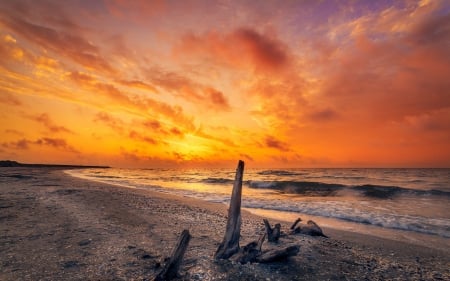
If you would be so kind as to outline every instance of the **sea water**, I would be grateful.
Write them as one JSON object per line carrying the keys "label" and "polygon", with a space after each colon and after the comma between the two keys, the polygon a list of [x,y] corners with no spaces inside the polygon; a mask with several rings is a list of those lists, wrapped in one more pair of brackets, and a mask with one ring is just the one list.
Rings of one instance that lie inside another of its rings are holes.
{"label": "sea water", "polygon": [[[246,169],[244,175],[242,206],[249,211],[267,217],[289,221],[293,221],[298,217],[315,220],[319,225],[380,236],[389,236],[395,239],[407,239],[420,244],[435,240],[438,244],[450,245],[450,169],[274,169],[270,170],[254,169]],[[93,169],[71,170],[66,172],[73,176],[122,186],[149,190],[195,198],[207,201],[228,204],[234,180],[235,170],[229,169]]]}

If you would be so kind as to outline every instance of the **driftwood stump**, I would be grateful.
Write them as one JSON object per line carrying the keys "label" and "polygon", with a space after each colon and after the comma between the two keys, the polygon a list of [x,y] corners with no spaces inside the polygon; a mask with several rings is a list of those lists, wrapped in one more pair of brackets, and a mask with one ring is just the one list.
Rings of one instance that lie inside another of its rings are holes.
{"label": "driftwood stump", "polygon": [[276,242],[278,241],[281,234],[281,224],[277,223],[278,224],[275,224],[274,228],[271,227],[267,219],[263,219],[269,243],[270,242]]}
{"label": "driftwood stump", "polygon": [[238,166],[236,172],[230,204],[228,212],[228,217],[225,235],[224,236],[223,241],[219,246],[216,252],[214,257],[216,260],[221,259],[227,259],[239,251],[240,248],[239,243],[240,236],[241,216],[241,207],[242,187],[242,183],[244,167],[244,161],[239,160]]}
{"label": "driftwood stump", "polygon": [[154,281],[159,281],[170,280],[178,276],[178,271],[180,266],[182,262],[183,257],[188,246],[191,236],[188,230],[183,230],[178,240],[177,244],[172,253],[169,260],[166,264],[162,270],[154,279]]}
{"label": "driftwood stump", "polygon": [[294,223],[291,227],[291,229],[292,233],[297,234],[303,234],[313,236],[319,236],[327,238],[329,237],[325,235],[322,230],[314,221],[310,220],[308,221],[306,225],[295,227],[301,220],[299,217]]}
{"label": "driftwood stump", "polygon": [[261,248],[267,234],[263,233],[258,240],[259,241],[254,241],[241,248],[239,252],[236,255],[232,257],[232,260],[239,262],[243,264],[256,261],[257,255],[258,257],[261,253]]}

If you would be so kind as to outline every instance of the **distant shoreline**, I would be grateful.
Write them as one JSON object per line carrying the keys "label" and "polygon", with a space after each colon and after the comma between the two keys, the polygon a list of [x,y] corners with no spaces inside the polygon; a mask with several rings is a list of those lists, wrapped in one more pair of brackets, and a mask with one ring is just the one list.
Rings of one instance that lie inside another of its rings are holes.
{"label": "distant shoreline", "polygon": [[110,166],[106,166],[88,165],[77,165],[57,164],[34,164],[20,163],[16,161],[6,160],[0,160],[0,167],[22,167],[43,168],[61,168],[68,169],[89,168],[100,168],[104,169],[111,168]]}

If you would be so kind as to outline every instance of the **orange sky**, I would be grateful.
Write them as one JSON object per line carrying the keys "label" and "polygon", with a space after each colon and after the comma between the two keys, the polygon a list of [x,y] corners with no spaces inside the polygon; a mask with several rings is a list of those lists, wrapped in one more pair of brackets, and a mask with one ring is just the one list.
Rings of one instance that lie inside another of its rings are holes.
{"label": "orange sky", "polygon": [[231,1],[145,1],[104,0],[28,1],[0,1],[0,158],[32,163],[98,164],[119,167],[233,167],[239,158],[252,167],[450,167],[450,2],[445,0],[399,1]]}

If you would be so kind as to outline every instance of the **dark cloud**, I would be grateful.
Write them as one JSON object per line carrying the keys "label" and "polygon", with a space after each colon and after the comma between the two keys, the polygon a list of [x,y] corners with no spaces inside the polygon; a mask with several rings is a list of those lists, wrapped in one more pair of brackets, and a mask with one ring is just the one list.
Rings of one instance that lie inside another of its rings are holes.
{"label": "dark cloud", "polygon": [[156,145],[158,142],[154,139],[145,135],[139,133],[134,130],[131,130],[129,134],[129,137],[132,139],[144,142],[149,144]]}
{"label": "dark cloud", "polygon": [[170,129],[170,133],[176,136],[182,137],[183,136],[184,136],[183,132],[181,131],[177,128],[173,127],[174,128]]}
{"label": "dark cloud", "polygon": [[273,38],[268,37],[261,34],[252,29],[248,28],[243,28],[236,30],[234,35],[237,41],[241,41],[248,51],[251,56],[253,56],[254,63],[261,66],[266,69],[277,69],[282,66],[288,63],[288,56],[286,52],[286,48],[280,42]]}
{"label": "dark cloud", "polygon": [[325,108],[327,109],[318,110],[314,111],[307,116],[311,119],[311,120],[320,122],[321,121],[328,121],[337,119],[339,116],[339,114],[334,110],[330,108]]}
{"label": "dark cloud", "polygon": [[69,145],[65,139],[57,138],[52,138],[44,137],[36,140],[22,139],[14,142],[10,142],[4,143],[1,145],[6,148],[16,149],[23,150],[30,149],[31,145],[48,146],[60,149],[68,152],[75,153],[79,153],[73,146]]}
{"label": "dark cloud", "polygon": [[437,15],[432,14],[426,17],[421,21],[415,24],[411,32],[408,37],[411,41],[415,43],[424,44],[441,45],[442,48],[448,49],[450,42],[450,13],[443,14]]}
{"label": "dark cloud", "polygon": [[265,146],[279,150],[285,152],[290,150],[288,144],[279,140],[272,136],[267,136],[265,139]]}
{"label": "dark cloud", "polygon": [[227,99],[226,98],[223,93],[212,88],[207,88],[205,91],[207,96],[211,102],[215,107],[215,108],[219,108],[223,110],[229,110],[230,108],[230,106]]}
{"label": "dark cloud", "polygon": [[123,133],[125,129],[125,125],[124,123],[121,119],[114,117],[111,115],[105,112],[100,112],[95,116],[94,121],[97,122],[101,122],[111,128],[115,131],[121,133]]}
{"label": "dark cloud", "polygon": [[250,68],[259,72],[267,72],[271,73],[280,70],[290,64],[290,54],[288,49],[285,44],[272,35],[263,34],[251,28],[240,28],[227,33],[219,33],[215,31],[208,32],[200,35],[190,33],[185,35],[181,40],[178,46],[174,47],[174,52],[177,57],[184,57],[191,58],[194,56],[205,57],[218,63],[223,63],[232,68]]}
{"label": "dark cloud", "polygon": [[142,123],[142,125],[146,128],[152,130],[160,130],[162,127],[161,123],[159,121],[155,120],[147,120]]}
{"label": "dark cloud", "polygon": [[6,148],[10,148],[14,149],[25,150],[29,148],[30,144],[32,144],[32,142],[26,139],[22,139],[14,142],[8,142],[2,143],[2,146]]}
{"label": "dark cloud", "polygon": [[17,106],[21,106],[22,104],[18,98],[10,94],[4,93],[3,92],[0,96],[0,103],[2,103],[8,105]]}
{"label": "dark cloud", "polygon": [[244,158],[250,161],[254,161],[254,158],[247,154],[240,154],[240,157]]}
{"label": "dark cloud", "polygon": [[34,116],[30,116],[30,120],[31,119],[43,125],[50,131],[53,133],[74,133],[73,131],[63,126],[56,125],[54,121],[50,118],[49,114],[45,113],[42,113],[42,114]]}
{"label": "dark cloud", "polygon": [[152,133],[156,134],[160,134],[166,136],[173,135],[171,136],[182,137],[184,136],[184,134],[179,128],[173,127],[169,129],[167,126],[156,120],[147,120],[141,123],[142,127],[146,130],[148,130]]}
{"label": "dark cloud", "polygon": [[153,68],[146,71],[148,79],[152,81],[153,84],[171,92],[175,95],[181,97],[187,101],[208,108],[221,111],[226,111],[230,110],[230,105],[225,95],[220,91],[212,87],[201,84],[194,81],[187,77],[174,72],[168,71],[158,68]]}

